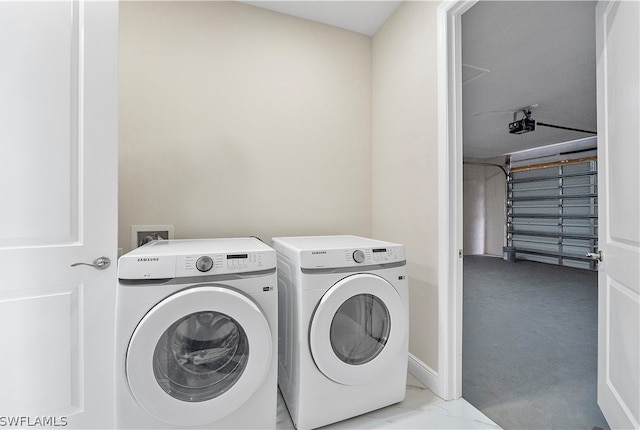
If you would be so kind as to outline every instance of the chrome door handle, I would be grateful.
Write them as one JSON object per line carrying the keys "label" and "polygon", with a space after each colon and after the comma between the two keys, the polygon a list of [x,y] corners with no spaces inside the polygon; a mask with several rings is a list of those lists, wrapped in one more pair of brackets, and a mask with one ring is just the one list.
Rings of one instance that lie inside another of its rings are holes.
{"label": "chrome door handle", "polygon": [[91,263],[84,263],[82,262],[71,264],[71,267],[76,267],[82,265],[90,266],[93,267],[98,270],[103,270],[109,267],[111,263],[110,259],[107,257],[98,257]]}
{"label": "chrome door handle", "polygon": [[592,260],[599,261],[603,261],[603,255],[602,251],[598,250],[597,252],[590,252],[586,254],[586,258],[587,257]]}

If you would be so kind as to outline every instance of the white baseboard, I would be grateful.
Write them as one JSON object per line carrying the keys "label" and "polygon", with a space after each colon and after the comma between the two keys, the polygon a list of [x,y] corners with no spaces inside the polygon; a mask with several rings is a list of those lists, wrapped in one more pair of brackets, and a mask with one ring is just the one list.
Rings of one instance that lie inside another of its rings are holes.
{"label": "white baseboard", "polygon": [[439,377],[437,372],[413,355],[414,354],[409,353],[408,362],[408,371],[417,379],[434,393],[440,397],[442,397]]}

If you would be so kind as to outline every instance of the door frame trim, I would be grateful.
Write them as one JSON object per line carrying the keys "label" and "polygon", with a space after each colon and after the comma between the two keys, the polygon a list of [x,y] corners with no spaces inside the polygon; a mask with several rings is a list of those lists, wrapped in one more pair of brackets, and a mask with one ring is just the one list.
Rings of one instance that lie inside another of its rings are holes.
{"label": "door frame trim", "polygon": [[438,107],[438,163],[440,167],[438,179],[438,248],[440,257],[438,263],[438,371],[437,386],[432,388],[439,396],[446,400],[452,400],[462,397],[462,230],[462,142],[462,82],[461,21],[462,15],[480,0],[455,0],[442,3],[437,10]]}

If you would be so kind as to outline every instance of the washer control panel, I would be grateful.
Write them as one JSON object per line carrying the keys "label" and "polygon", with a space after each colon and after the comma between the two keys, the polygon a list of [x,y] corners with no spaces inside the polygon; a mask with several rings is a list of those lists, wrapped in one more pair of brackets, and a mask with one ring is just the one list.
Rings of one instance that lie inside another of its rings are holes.
{"label": "washer control panel", "polygon": [[275,257],[274,253],[268,252],[253,252],[249,253],[233,253],[202,255],[193,255],[177,256],[176,276],[182,277],[187,276],[196,276],[206,274],[227,274],[234,273],[251,272],[270,269],[275,267]]}
{"label": "washer control panel", "polygon": [[276,268],[276,252],[257,238],[191,239],[152,241],[121,256],[118,262],[118,278],[124,280],[142,280],[165,279],[180,277],[193,277],[214,275],[235,274],[272,270]]}

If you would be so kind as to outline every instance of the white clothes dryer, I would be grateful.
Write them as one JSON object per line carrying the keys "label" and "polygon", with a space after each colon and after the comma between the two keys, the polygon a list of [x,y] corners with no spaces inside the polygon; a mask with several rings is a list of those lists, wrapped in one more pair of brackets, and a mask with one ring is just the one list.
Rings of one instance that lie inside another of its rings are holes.
{"label": "white clothes dryer", "polygon": [[277,305],[276,252],[256,238],[237,238],[233,239],[210,239],[153,241],[119,258],[116,318],[116,397],[115,423],[117,428],[197,428],[220,429],[243,428],[275,428],[277,412]]}
{"label": "white clothes dryer", "polygon": [[297,430],[312,429],[359,415],[403,400],[405,396],[408,359],[408,285],[406,273],[405,251],[402,245],[353,236],[322,236],[318,237],[289,237],[273,238],[272,245],[278,256],[279,329],[280,336],[278,381],[281,393]]}

